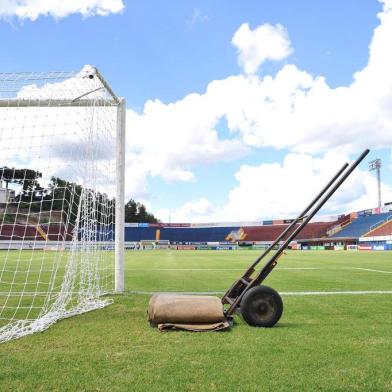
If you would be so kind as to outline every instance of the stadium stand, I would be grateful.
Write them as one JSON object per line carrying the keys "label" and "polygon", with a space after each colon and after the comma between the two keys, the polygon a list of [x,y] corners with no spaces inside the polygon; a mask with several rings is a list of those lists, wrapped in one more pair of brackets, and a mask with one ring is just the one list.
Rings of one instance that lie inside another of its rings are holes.
{"label": "stadium stand", "polygon": [[360,216],[355,219],[349,224],[345,227],[339,232],[332,236],[338,238],[357,238],[362,236],[366,233],[370,231],[373,225],[381,224],[387,217],[391,215],[391,213],[380,213],[382,214],[372,215]]}
{"label": "stadium stand", "polygon": [[44,225],[41,225],[42,230],[46,233],[48,240],[53,241],[61,241],[65,240],[69,241],[72,240],[72,232],[73,226],[71,225],[68,226],[68,231],[64,224],[48,224]]}
{"label": "stadium stand", "polygon": [[372,230],[371,230],[364,235],[364,237],[375,237],[392,235],[392,220],[387,221],[389,222],[383,223],[378,227]]}
{"label": "stadium stand", "polygon": [[[160,227],[160,239],[169,241],[173,243],[190,242],[194,243],[199,242],[223,242],[228,241],[229,234],[241,229],[245,232],[241,240],[252,242],[263,241],[267,242],[274,241],[286,228],[288,224],[273,224],[275,225],[253,226],[246,226],[242,227],[238,226],[210,227],[199,227],[195,228],[185,227]],[[307,225],[299,235],[297,239],[304,239],[323,238],[327,236],[327,230],[332,226],[337,224],[337,220],[333,222],[313,222]],[[153,227],[127,227],[125,233],[125,241],[155,240],[157,228]]]}
{"label": "stadium stand", "polygon": [[240,229],[238,227],[203,227],[199,228],[167,228],[161,229],[161,240],[168,240],[171,242],[224,242],[227,236],[231,231]]}
{"label": "stadium stand", "polygon": [[[225,242],[227,236],[231,231],[240,229],[237,227],[202,227],[198,228],[178,227],[163,227],[159,229],[160,231],[160,240],[167,240],[171,242]],[[157,229],[154,227],[127,227],[125,233],[125,241],[156,240],[156,233]]]}
{"label": "stadium stand", "polygon": [[72,227],[66,230],[65,225],[61,224],[48,224],[37,227],[36,225],[10,224],[2,224],[0,227],[0,240],[21,240],[30,241],[34,240],[39,241],[45,241],[46,239],[54,241],[72,240]]}
{"label": "stadium stand", "polygon": [[[153,241],[156,237],[156,230],[158,230],[154,227],[126,227],[125,230],[125,241],[128,242],[136,241],[149,240]],[[162,228],[161,231],[162,233]]]}
{"label": "stadium stand", "polygon": [[336,222],[312,222],[307,225],[299,234],[296,238],[299,239],[304,239],[323,238],[327,236],[327,232],[330,227],[336,224]]}
{"label": "stadium stand", "polygon": [[341,231],[344,227],[351,223],[352,218],[351,218],[350,214],[346,214],[348,215],[343,215],[339,217],[337,221],[328,228],[326,233],[327,235],[328,236],[332,236],[337,233]]}
{"label": "stadium stand", "polygon": [[0,227],[0,240],[32,240],[39,239],[40,236],[36,229],[36,227],[32,225],[29,226],[20,224],[2,224]]}
{"label": "stadium stand", "polygon": [[285,230],[288,225],[267,225],[265,226],[252,226],[244,227],[245,236],[244,241],[273,241]]}
{"label": "stadium stand", "polygon": [[[138,223],[130,225],[125,228],[125,242],[155,241],[159,240],[178,245],[184,245],[202,243],[219,243],[224,245],[228,243],[254,243],[258,242],[265,243],[274,241],[288,226],[287,220],[273,221],[264,221],[253,225],[249,222],[243,222],[234,227],[235,223],[221,224],[192,225],[187,223],[169,224],[160,223],[156,224]],[[381,213],[368,214],[366,210],[366,215],[362,212],[343,215],[336,217],[336,220],[325,222],[312,222],[307,225],[296,238],[300,246],[309,247],[315,246],[329,248],[336,246],[356,245],[381,246],[376,237],[392,236],[392,211]],[[51,218],[51,223],[39,223],[40,219],[29,219],[29,222],[18,214],[18,219],[15,224],[9,223],[0,224],[0,241],[7,241],[72,241],[73,229],[72,224],[65,225],[60,218],[46,217]],[[114,228],[108,233],[103,233],[97,228],[97,241],[114,241]],[[382,239],[385,243],[385,248],[392,246],[392,238]],[[368,241],[378,241],[373,244]],[[368,244],[364,244],[367,240]]]}
{"label": "stadium stand", "polygon": [[[288,225],[268,225],[270,226],[243,227],[246,234],[245,239],[247,241],[272,241],[276,238],[285,230]],[[327,236],[326,231],[332,226],[336,224],[336,220],[335,222],[314,222],[310,223],[301,231],[297,237],[297,239],[305,239],[322,238]]]}

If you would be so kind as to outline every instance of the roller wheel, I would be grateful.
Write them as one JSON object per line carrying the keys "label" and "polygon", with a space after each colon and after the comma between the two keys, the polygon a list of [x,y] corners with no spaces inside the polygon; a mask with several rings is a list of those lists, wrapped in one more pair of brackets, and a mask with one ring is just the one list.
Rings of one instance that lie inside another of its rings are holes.
{"label": "roller wheel", "polygon": [[267,286],[256,286],[246,292],[241,302],[241,311],[243,318],[249,325],[257,327],[273,327],[279,320],[283,311],[283,304],[282,299],[277,291]]}

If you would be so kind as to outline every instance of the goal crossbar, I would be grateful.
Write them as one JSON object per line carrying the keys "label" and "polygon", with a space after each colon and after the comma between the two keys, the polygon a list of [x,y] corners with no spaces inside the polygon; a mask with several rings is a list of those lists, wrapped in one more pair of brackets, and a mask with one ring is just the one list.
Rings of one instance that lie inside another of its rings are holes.
{"label": "goal crossbar", "polygon": [[109,99],[82,99],[78,100],[70,99],[0,99],[0,107],[5,108],[16,108],[20,107],[27,108],[32,108],[41,107],[45,108],[58,107],[71,107],[110,106],[119,106],[119,100]]}

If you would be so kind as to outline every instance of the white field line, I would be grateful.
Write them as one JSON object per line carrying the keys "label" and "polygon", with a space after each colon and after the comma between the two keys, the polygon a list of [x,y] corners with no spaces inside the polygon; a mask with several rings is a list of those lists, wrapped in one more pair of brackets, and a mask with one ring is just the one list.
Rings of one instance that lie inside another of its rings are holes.
{"label": "white field line", "polygon": [[308,291],[300,292],[285,292],[279,293],[286,296],[296,296],[317,295],[356,295],[377,294],[392,294],[392,290],[388,290],[370,291],[365,290],[363,291],[329,291],[331,292],[323,291],[312,291],[306,292]]}
{"label": "white field line", "polygon": [[[280,292],[281,295],[286,296],[312,296],[335,295],[357,295],[380,294],[392,294],[392,290],[382,291],[309,291],[287,292]],[[216,295],[223,294],[226,292],[220,291],[202,291],[198,292],[184,291],[169,292],[151,291],[127,291],[127,294],[147,295],[160,294],[174,294],[205,295]]]}
{"label": "white field line", "polygon": [[356,267],[351,267],[354,269],[366,271],[373,272],[388,274],[392,274],[392,271],[379,270],[373,269],[364,268]]}
{"label": "white field line", "polygon": [[[284,292],[280,292],[281,295],[286,296],[312,296],[335,295],[358,295],[381,294],[392,294],[392,290],[378,290],[374,291],[366,290],[361,291],[302,291]],[[126,291],[126,294],[146,295],[161,294],[178,294],[201,295],[215,295],[224,294],[224,291],[156,291],[151,291],[136,290],[132,291]],[[15,292],[0,292],[0,296],[14,296],[18,297],[23,296],[45,296],[49,294],[47,292],[25,292],[21,293]],[[55,294],[60,292],[51,292],[50,294]],[[78,292],[73,292],[74,294],[78,294]]]}
{"label": "white field line", "polygon": [[[245,271],[246,267],[242,268],[154,268],[150,269],[140,268],[125,268],[125,271],[186,271]],[[325,271],[348,270],[359,270],[389,274],[392,274],[392,271],[388,271],[355,267],[337,267],[339,268],[329,267],[325,268],[319,267],[277,267],[276,270],[321,270]]]}
{"label": "white field line", "polygon": [[[134,268],[125,268],[125,271],[244,271],[248,268],[246,267],[242,268],[158,268],[154,269]],[[323,270],[326,268],[310,267],[277,267],[276,270]]]}

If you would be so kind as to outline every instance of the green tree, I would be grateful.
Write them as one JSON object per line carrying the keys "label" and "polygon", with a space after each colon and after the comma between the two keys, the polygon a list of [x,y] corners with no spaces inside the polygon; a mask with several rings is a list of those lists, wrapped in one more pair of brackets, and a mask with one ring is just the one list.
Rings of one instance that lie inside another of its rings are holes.
{"label": "green tree", "polygon": [[34,196],[36,192],[37,193],[42,192],[43,188],[41,188],[38,182],[38,178],[42,178],[42,173],[34,170],[28,169],[18,169],[14,168],[2,167],[0,170],[0,179],[6,183],[6,189],[8,189],[10,183],[15,184],[22,185],[22,194]]}
{"label": "green tree", "polygon": [[[6,188],[11,183],[21,185],[21,190],[17,196],[17,200],[22,208],[27,208],[32,211],[61,211],[65,221],[75,224],[77,218],[79,205],[81,205],[82,211],[79,216],[83,217],[83,209],[95,215],[94,218],[99,222],[114,222],[114,213],[115,199],[108,197],[108,195],[86,188],[83,190],[82,186],[76,183],[67,181],[57,177],[52,177],[48,186],[46,189],[40,186],[38,179],[42,177],[42,173],[29,169],[19,169],[4,167],[0,169],[0,178],[6,182]],[[157,223],[158,221],[153,214],[149,213],[144,204],[135,201],[131,199],[125,204],[125,222],[150,223]],[[80,197],[84,191],[84,198],[81,203]]]}
{"label": "green tree", "polygon": [[157,223],[158,219],[152,214],[147,212],[146,208],[143,204],[136,202],[131,198],[125,205],[125,223]]}

